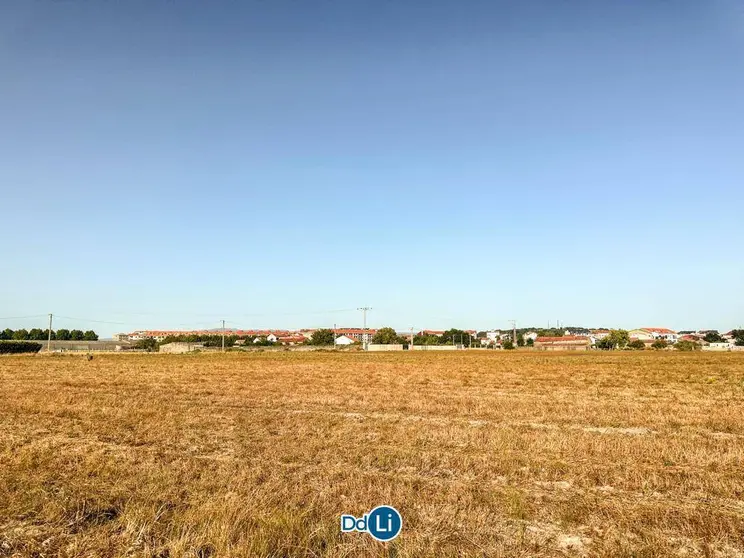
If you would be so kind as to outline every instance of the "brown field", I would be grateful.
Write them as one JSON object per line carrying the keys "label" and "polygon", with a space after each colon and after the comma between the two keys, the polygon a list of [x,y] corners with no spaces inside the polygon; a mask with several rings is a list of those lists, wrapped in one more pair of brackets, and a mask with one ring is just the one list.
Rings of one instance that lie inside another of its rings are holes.
{"label": "brown field", "polygon": [[[194,355],[106,355],[89,362],[80,356],[0,357],[0,556],[295,557],[542,556],[744,556],[744,354],[676,353],[553,354],[472,352],[413,354],[281,353]],[[382,544],[361,533],[340,534],[340,514],[360,515],[381,503],[393,505],[403,513],[403,533],[392,543]]]}

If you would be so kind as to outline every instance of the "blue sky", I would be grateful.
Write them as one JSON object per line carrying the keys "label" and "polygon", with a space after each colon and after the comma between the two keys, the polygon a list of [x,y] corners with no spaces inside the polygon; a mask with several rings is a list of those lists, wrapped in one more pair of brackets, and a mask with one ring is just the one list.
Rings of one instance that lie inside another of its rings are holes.
{"label": "blue sky", "polygon": [[[527,2],[343,0],[249,2],[143,1],[116,2],[12,0],[0,4],[0,220],[6,241],[0,261],[0,318],[55,314],[99,322],[59,319],[58,327],[92,328],[104,334],[139,328],[216,327],[223,318],[236,327],[293,327],[361,324],[358,306],[370,305],[369,324],[406,328],[505,327],[512,318],[525,325],[556,323],[625,327],[728,328],[743,325],[744,246],[744,9],[735,1]],[[44,318],[0,320],[0,327],[43,326]]]}

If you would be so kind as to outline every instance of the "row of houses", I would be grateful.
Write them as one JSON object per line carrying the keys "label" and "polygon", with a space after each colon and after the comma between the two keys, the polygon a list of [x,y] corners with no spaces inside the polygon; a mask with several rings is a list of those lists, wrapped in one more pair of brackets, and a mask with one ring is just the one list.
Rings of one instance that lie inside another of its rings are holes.
{"label": "row of houses", "polygon": [[[548,337],[540,337],[536,331],[525,331],[521,335],[525,342],[541,350],[587,350],[611,333],[607,328],[576,331],[566,330],[562,336]],[[672,345],[680,341],[692,341],[721,350],[734,344],[732,331],[722,336],[724,343],[710,344],[703,341],[706,331],[680,334],[671,329],[654,327],[645,327],[628,331],[630,341],[639,340],[648,346],[661,339]],[[298,345],[311,341],[316,329],[284,330],[262,329],[225,329],[224,334],[239,337],[238,344],[245,344],[249,338],[255,343],[264,340],[285,345]],[[114,336],[114,340],[134,342],[145,339],[153,339],[160,342],[170,337],[192,336],[198,338],[223,334],[223,330],[195,330],[187,331],[165,330],[141,330],[129,333],[121,333]],[[461,344],[474,344],[489,348],[500,348],[505,340],[513,340],[513,331],[492,330],[478,333],[474,330],[463,330],[470,338],[461,340]],[[334,328],[335,345],[346,346],[358,343],[369,342],[378,330],[373,328]],[[421,330],[414,334],[418,336],[429,336],[442,337],[446,331],[436,330]],[[408,338],[412,332],[399,332],[400,336]]]}
{"label": "row of houses", "polygon": [[[200,338],[224,334],[240,338],[237,344],[245,344],[245,339],[252,338],[256,344],[265,339],[269,342],[290,345],[302,344],[311,340],[316,329],[284,330],[268,329],[214,329],[212,330],[140,330],[128,333],[118,333],[113,336],[114,341],[124,341],[135,342],[150,339],[160,342],[168,338],[179,337],[189,337]],[[355,343],[360,343],[370,339],[376,334],[377,330],[372,328],[335,328],[334,332],[337,344],[342,345],[349,345]]]}
{"label": "row of houses", "polygon": [[[703,331],[690,334],[680,334],[672,330],[665,328],[646,327],[628,331],[630,341],[642,341],[647,348],[659,340],[665,341],[670,345],[683,341],[690,341],[700,344],[703,350],[719,351],[740,350],[735,344],[733,332],[729,332],[721,335],[722,342],[706,342],[704,338],[707,332]],[[589,350],[600,340],[609,334],[609,330],[596,330],[587,335],[571,335],[570,331],[566,331],[566,335],[559,337],[537,337],[534,341],[534,348],[541,350]]]}

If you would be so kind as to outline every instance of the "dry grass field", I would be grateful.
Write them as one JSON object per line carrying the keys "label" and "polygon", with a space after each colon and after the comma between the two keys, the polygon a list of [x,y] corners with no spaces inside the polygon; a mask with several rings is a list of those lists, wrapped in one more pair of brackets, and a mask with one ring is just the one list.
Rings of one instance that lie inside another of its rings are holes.
{"label": "dry grass field", "polygon": [[[13,356],[0,359],[0,556],[286,557],[553,556],[649,557],[654,556],[744,556],[744,354],[617,353],[565,354],[458,352],[433,354],[281,353],[193,355],[107,355],[87,361],[81,356]],[[360,515],[380,504],[393,505],[403,513],[403,532],[393,543],[382,544],[360,533],[340,534],[339,518],[342,513]]]}

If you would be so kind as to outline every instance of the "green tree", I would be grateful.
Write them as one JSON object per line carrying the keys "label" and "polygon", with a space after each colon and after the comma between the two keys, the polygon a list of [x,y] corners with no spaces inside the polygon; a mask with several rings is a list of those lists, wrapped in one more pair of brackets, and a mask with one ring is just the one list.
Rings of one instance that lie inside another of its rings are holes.
{"label": "green tree", "polygon": [[135,349],[144,350],[150,352],[157,351],[158,347],[157,341],[153,338],[148,338],[137,341],[134,346]]}
{"label": "green tree", "polygon": [[668,347],[668,343],[665,339],[661,338],[660,338],[656,340],[655,340],[651,347],[656,350],[662,350]]}
{"label": "green tree", "polygon": [[444,345],[449,344],[461,344],[468,345],[469,334],[462,330],[453,328],[444,332],[442,336],[439,339],[439,343]]}
{"label": "green tree", "polygon": [[59,340],[64,341],[71,340],[71,335],[69,330],[64,328],[62,329],[58,329],[56,332],[56,339]]}
{"label": "green tree", "polygon": [[334,345],[335,341],[335,336],[333,330],[329,329],[322,328],[315,331],[312,336],[310,342],[311,345]]}
{"label": "green tree", "polygon": [[6,328],[5,330],[1,331],[0,332],[0,340],[9,340],[13,339],[14,332],[12,329]]}
{"label": "green tree", "polygon": [[695,342],[687,340],[683,340],[676,343],[675,345],[675,349],[681,351],[688,352],[701,350],[701,345]]}
{"label": "green tree", "polygon": [[511,350],[515,349],[515,346],[511,339],[507,339],[502,342],[502,347],[507,350]]}
{"label": "green tree", "polygon": [[401,338],[393,328],[389,327],[383,327],[378,330],[371,340],[371,343],[376,344],[406,344],[407,342],[405,339]]}
{"label": "green tree", "polygon": [[718,331],[712,330],[714,331],[708,331],[703,338],[704,341],[708,343],[720,343],[725,341],[721,336]]}
{"label": "green tree", "polygon": [[735,329],[737,330],[732,330],[732,334],[735,342],[735,345],[740,346],[744,346],[744,329]]}
{"label": "green tree", "polygon": [[534,339],[531,337],[527,339],[526,344],[529,347],[533,347],[534,345]]}
{"label": "green tree", "polygon": [[98,339],[98,335],[92,330],[87,330],[89,331],[85,331],[83,335],[83,339],[89,341],[97,341]]}
{"label": "green tree", "polygon": [[70,336],[71,340],[79,341],[84,339],[84,332],[81,330],[75,329],[70,332]]}
{"label": "green tree", "polygon": [[617,348],[624,348],[630,341],[628,332],[625,330],[610,330],[610,333],[602,339],[598,340],[596,344],[597,348],[605,350],[613,350]]}
{"label": "green tree", "polygon": [[615,348],[612,341],[609,337],[610,336],[606,336],[597,340],[595,345],[598,349],[603,350],[611,350]]}
{"label": "green tree", "polygon": [[222,341],[221,336],[215,335],[204,336],[200,341],[204,344],[205,347],[221,347]]}
{"label": "green tree", "polygon": [[435,345],[439,344],[439,337],[435,335],[428,334],[426,335],[414,335],[414,345]]}
{"label": "green tree", "polygon": [[45,339],[43,330],[39,328],[32,328],[28,333],[28,339],[31,340],[41,340]]}
{"label": "green tree", "polygon": [[611,330],[609,335],[616,347],[623,349],[630,341],[629,334],[627,330],[618,329],[620,330]]}
{"label": "green tree", "polygon": [[20,329],[13,332],[13,340],[28,340],[29,338],[29,332],[25,329]]}
{"label": "green tree", "polygon": [[517,344],[520,348],[521,347],[525,346],[525,342],[524,337],[522,333],[518,333],[517,336]]}
{"label": "green tree", "polygon": [[645,349],[645,345],[643,341],[637,339],[630,341],[627,345],[628,348],[634,350],[643,350]]}

